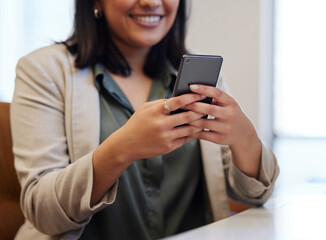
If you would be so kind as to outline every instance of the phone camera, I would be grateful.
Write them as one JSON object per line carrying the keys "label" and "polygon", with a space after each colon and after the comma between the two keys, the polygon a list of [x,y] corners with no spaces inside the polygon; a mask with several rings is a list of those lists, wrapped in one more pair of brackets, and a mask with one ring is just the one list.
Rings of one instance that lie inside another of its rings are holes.
{"label": "phone camera", "polygon": [[189,57],[188,59],[187,57],[185,60],[185,64],[186,62],[188,64],[190,61]]}

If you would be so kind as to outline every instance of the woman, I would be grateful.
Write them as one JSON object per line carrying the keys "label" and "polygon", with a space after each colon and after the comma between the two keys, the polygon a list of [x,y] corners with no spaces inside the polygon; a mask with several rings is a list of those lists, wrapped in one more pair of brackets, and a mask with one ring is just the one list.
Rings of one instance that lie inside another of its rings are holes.
{"label": "woman", "polygon": [[[260,140],[252,124],[232,97],[218,88],[199,85],[190,86],[193,93],[170,98],[176,69],[181,57],[186,51],[184,46],[186,9],[186,0],[76,0],[75,26],[72,36],[63,44],[56,44],[36,51],[21,59],[18,64],[14,98],[11,107],[12,129],[16,169],[22,186],[21,207],[27,219],[15,238],[22,239],[156,239],[201,226],[228,216],[227,196],[254,205],[262,205],[271,194],[278,172],[277,162],[273,154]],[[214,98],[212,104],[198,103],[206,96]],[[172,115],[168,111],[183,108],[190,111]],[[207,114],[212,115],[215,119],[203,119]],[[171,109],[163,108],[167,103]],[[218,83],[223,86],[223,78]]]}

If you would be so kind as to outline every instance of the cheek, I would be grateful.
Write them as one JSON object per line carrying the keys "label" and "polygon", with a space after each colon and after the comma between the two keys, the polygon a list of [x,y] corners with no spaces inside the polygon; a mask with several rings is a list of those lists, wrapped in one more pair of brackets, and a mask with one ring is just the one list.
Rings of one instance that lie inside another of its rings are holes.
{"label": "cheek", "polygon": [[[116,32],[118,33],[122,29],[124,24],[126,20],[126,17],[123,11],[120,11],[120,9],[115,9],[117,10],[113,11],[110,9],[105,12],[105,16],[106,20],[109,30],[111,33]],[[112,9],[114,9],[113,7]]]}
{"label": "cheek", "polygon": [[181,1],[178,0],[168,0],[164,1],[165,3],[165,11],[168,13],[169,17],[169,22],[172,22],[173,23],[176,17],[179,6],[179,2]]}
{"label": "cheek", "polygon": [[177,11],[179,7],[180,1],[178,0],[165,0],[164,2],[166,11],[168,11],[173,14],[176,15]]}
{"label": "cheek", "polygon": [[102,0],[102,5],[104,13],[107,19],[107,21],[113,22],[117,21],[121,21],[122,18],[125,17],[132,6],[131,5],[130,1],[122,0],[104,0],[103,2]]}

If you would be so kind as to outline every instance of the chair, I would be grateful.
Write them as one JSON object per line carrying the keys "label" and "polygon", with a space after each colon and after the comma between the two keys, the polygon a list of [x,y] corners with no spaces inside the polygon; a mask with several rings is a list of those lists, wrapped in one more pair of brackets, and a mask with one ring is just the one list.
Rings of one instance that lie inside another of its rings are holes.
{"label": "chair", "polygon": [[10,103],[6,103],[0,102],[0,240],[6,240],[13,239],[17,231],[24,221],[24,217],[21,210],[19,202],[20,191],[20,187],[16,173],[14,167],[14,159],[12,151],[12,142],[10,126],[10,117],[9,115]]}
{"label": "chair", "polygon": [[233,200],[229,198],[228,201],[229,207],[231,212],[231,216],[232,215],[239,213],[248,209],[252,208],[252,206],[241,203]]}

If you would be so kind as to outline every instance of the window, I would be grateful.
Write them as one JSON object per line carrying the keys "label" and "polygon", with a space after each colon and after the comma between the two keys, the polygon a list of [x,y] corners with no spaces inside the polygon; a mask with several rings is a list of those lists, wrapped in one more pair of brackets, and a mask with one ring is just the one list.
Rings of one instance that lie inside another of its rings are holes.
{"label": "window", "polygon": [[274,60],[275,64],[274,95],[274,130],[277,137],[274,143],[274,149],[280,166],[281,172],[277,183],[280,188],[287,189],[295,185],[310,183],[326,183],[326,170],[325,166],[326,148],[326,113],[325,109],[326,99],[326,73],[325,68],[326,44],[326,33],[325,28],[326,16],[324,12],[326,8],[326,0],[276,0],[275,13],[275,53]]}
{"label": "window", "polygon": [[326,32],[325,27],[326,17],[325,13],[326,5],[326,1],[322,0],[276,0],[275,62],[274,111],[274,128],[277,136],[290,137],[326,137],[326,93],[325,95],[326,87]]}
{"label": "window", "polygon": [[73,0],[40,1],[34,0],[14,0],[8,1],[4,0],[0,0],[0,60],[0,101],[11,101],[14,87],[15,69],[18,59],[23,56],[36,49],[50,44],[56,41],[65,40],[69,35],[72,25],[73,13],[72,8]]}

